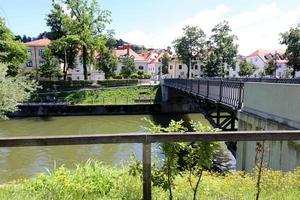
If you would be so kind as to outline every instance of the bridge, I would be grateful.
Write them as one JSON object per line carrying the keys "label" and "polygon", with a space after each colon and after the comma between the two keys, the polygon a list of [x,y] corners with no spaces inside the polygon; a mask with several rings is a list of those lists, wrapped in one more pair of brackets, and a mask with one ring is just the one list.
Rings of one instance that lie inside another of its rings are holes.
{"label": "bridge", "polygon": [[237,112],[242,109],[244,101],[244,84],[247,82],[252,82],[277,83],[300,84],[300,79],[282,79],[260,78],[203,78],[199,79],[164,79],[162,85],[170,89],[176,90],[176,92],[180,92],[186,95],[194,100],[196,104],[200,105],[201,109],[205,116],[212,125],[217,128],[221,129],[225,131],[232,131],[237,130],[236,125],[237,116]]}

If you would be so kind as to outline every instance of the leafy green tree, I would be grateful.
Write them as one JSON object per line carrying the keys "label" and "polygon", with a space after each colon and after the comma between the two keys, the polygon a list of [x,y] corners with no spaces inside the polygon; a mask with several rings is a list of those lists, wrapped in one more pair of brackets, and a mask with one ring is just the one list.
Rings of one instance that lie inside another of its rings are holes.
{"label": "leafy green tree", "polygon": [[68,36],[64,36],[56,40],[52,41],[50,45],[49,46],[50,51],[51,49],[51,54],[56,57],[59,61],[61,63],[63,63],[63,79],[66,80],[67,74],[69,69],[71,69],[75,68],[76,57],[78,54],[80,50],[80,39],[75,35],[72,35]]}
{"label": "leafy green tree", "polygon": [[205,51],[206,42],[205,40],[206,36],[202,29],[199,28],[195,26],[187,26],[183,28],[183,36],[175,40],[173,43],[176,53],[178,57],[182,62],[188,66],[187,78],[188,76],[189,78],[190,74],[191,60],[195,60],[196,58],[200,60],[204,60],[204,58],[206,50]]}
{"label": "leafy green tree", "polygon": [[98,54],[96,62],[96,68],[99,70],[103,71],[105,74],[105,78],[107,79],[111,77],[115,76],[115,72],[117,68],[117,65],[118,61],[116,57],[113,54],[112,50],[106,47],[107,46],[102,46],[102,48],[97,51],[99,51]]}
{"label": "leafy green tree", "polygon": [[122,61],[123,65],[123,68],[122,66],[121,72],[120,74],[125,78],[126,78],[130,77],[134,72],[135,74],[136,69],[135,68],[135,64],[133,58],[126,56],[128,57],[124,58],[123,63]]}
{"label": "leafy green tree", "polygon": [[274,59],[270,59],[272,60],[269,60],[267,64],[264,68],[265,74],[267,75],[274,76],[274,74],[276,71],[277,67],[276,63]]}
{"label": "leafy green tree", "polygon": [[225,64],[227,68],[231,67],[235,67],[237,57],[238,49],[238,45],[235,43],[237,39],[237,37],[231,33],[232,31],[227,21],[223,21],[215,26],[212,30],[212,37],[211,35],[210,40],[208,43],[209,54],[207,57],[207,63],[204,69],[204,74],[209,77],[219,76],[223,76],[226,75],[225,70]]}
{"label": "leafy green tree", "polygon": [[288,65],[293,69],[292,73],[292,77],[295,77],[296,71],[299,71],[300,69],[300,23],[298,26],[294,28],[290,28],[290,30],[286,32],[281,34],[281,44],[287,45],[286,56],[287,54],[288,61]]}
{"label": "leafy green tree", "polygon": [[76,47],[76,49],[80,48],[80,51],[76,54],[81,57],[81,61],[83,65],[84,79],[87,80],[88,76],[88,71],[87,66],[90,64],[95,64],[95,52],[98,46],[102,45],[107,43],[107,38],[103,31],[105,30],[106,24],[110,23],[110,12],[106,10],[101,9],[98,4],[96,0],[62,0],[62,2],[68,9],[68,13],[64,12],[61,5],[54,3],[52,12],[48,16],[47,23],[51,28],[51,30],[61,37],[65,36],[66,37],[78,38],[80,42]]}
{"label": "leafy green tree", "polygon": [[247,77],[251,76],[254,72],[256,68],[254,64],[250,63],[245,60],[241,62],[240,62],[239,66],[240,68],[239,73],[238,71],[239,76],[243,77]]}
{"label": "leafy green tree", "polygon": [[38,72],[41,77],[48,78],[51,80],[53,77],[57,77],[58,78],[63,76],[63,73],[61,69],[59,64],[59,60],[51,54],[51,50],[47,48],[46,48],[44,53],[43,56],[44,64],[42,65],[38,68]]}
{"label": "leafy green tree", "polygon": [[5,63],[7,63],[8,70],[6,75],[15,76],[20,72],[22,65],[26,63],[29,57],[29,55],[26,46],[20,41],[16,40],[14,35],[12,33],[6,26],[4,20],[4,19],[0,18],[0,53],[1,51],[0,58],[0,62]]}
{"label": "leafy green tree", "polygon": [[37,89],[36,84],[33,82],[28,81],[25,77],[19,76],[17,76],[13,77],[8,75],[7,70],[8,72],[8,67],[6,64],[0,63],[0,114],[0,118],[5,118],[6,113],[11,112],[17,111],[17,104],[22,102],[28,99],[29,98],[31,93]]}
{"label": "leafy green tree", "polygon": [[163,55],[162,60],[162,73],[164,74],[168,74],[169,61],[170,61],[169,55],[166,51]]}

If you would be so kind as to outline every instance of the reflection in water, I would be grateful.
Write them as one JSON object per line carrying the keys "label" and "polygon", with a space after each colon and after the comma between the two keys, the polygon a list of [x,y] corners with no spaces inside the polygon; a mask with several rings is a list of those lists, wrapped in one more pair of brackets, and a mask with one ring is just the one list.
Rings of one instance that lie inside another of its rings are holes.
{"label": "reflection in water", "polygon": [[[125,144],[115,145],[106,144],[104,145],[88,145],[66,146],[44,147],[27,147],[5,148],[0,148],[0,183],[20,178],[25,178],[34,176],[39,172],[46,172],[56,166],[64,165],[68,167],[73,167],[77,164],[83,163],[90,159],[96,159],[106,164],[119,165],[123,161],[129,160],[132,152],[136,154],[138,159],[141,159],[142,154],[141,151],[142,147],[141,144]],[[107,134],[137,132],[144,132],[144,128],[148,123],[140,119],[146,117],[163,126],[167,126],[172,119],[177,120],[184,119],[187,127],[190,120],[199,121],[203,123],[208,123],[201,114],[190,114],[188,115],[159,115],[151,116],[147,115],[97,116],[63,117],[32,118],[12,119],[8,121],[0,121],[0,137],[34,136],[59,135],[98,134]]]}

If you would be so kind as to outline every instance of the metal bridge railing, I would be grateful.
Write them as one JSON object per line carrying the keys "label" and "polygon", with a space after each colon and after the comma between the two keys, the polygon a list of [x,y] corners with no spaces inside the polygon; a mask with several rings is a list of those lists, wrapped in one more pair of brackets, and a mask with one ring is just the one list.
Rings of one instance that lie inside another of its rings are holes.
{"label": "metal bridge railing", "polygon": [[203,132],[199,133],[171,133],[149,134],[142,133],[128,134],[115,134],[111,135],[103,134],[99,135],[63,136],[18,137],[0,138],[0,147],[18,147],[41,146],[73,145],[103,144],[137,143],[143,143],[143,200],[151,200],[151,143],[178,142],[188,142],[211,141],[281,141],[300,140],[300,131],[248,131],[246,132],[228,132],[206,133]]}
{"label": "metal bridge railing", "polygon": [[224,104],[224,105],[232,107],[235,109],[241,109],[243,103],[244,89],[244,83],[241,81],[235,81],[219,79],[164,79],[164,85],[186,92],[190,93],[193,95],[201,97],[213,101]]}

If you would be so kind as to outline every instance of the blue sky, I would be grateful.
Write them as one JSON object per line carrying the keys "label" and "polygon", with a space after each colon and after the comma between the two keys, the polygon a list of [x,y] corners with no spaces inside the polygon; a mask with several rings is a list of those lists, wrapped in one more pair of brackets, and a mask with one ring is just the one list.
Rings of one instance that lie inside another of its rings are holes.
{"label": "blue sky", "polygon": [[[143,44],[149,47],[164,47],[170,44],[176,37],[180,36],[182,27],[189,24],[200,26],[208,35],[212,27],[217,23],[223,20],[228,20],[239,39],[238,43],[242,54],[247,54],[259,48],[284,48],[279,45],[279,33],[284,31],[300,22],[300,0],[254,0],[250,1],[232,0],[211,0],[207,1],[201,0],[103,0],[99,2],[102,8],[112,10],[112,24],[108,27],[115,29],[116,37],[121,38],[129,42],[139,44]],[[0,0],[0,16],[4,17],[10,29],[16,34],[36,36],[41,32],[48,29],[45,22],[46,14],[51,10],[51,0]]]}

